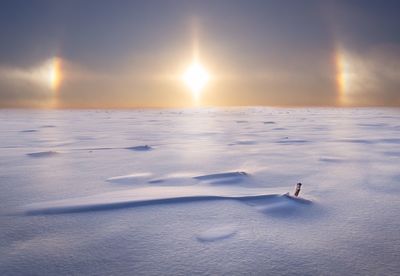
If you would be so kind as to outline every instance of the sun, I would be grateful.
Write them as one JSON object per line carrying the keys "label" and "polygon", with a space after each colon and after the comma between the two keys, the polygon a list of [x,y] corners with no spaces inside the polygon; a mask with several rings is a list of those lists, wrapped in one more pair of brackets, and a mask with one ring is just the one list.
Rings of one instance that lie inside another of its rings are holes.
{"label": "sun", "polygon": [[192,92],[196,100],[197,99],[198,99],[200,93],[204,88],[208,82],[210,78],[208,73],[204,67],[199,63],[197,62],[193,62],[182,75],[182,78],[184,82],[189,88]]}

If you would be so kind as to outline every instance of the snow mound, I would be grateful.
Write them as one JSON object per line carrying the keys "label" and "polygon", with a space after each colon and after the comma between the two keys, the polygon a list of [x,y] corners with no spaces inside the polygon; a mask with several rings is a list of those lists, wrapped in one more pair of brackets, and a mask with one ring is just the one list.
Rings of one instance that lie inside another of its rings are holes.
{"label": "snow mound", "polygon": [[184,185],[192,185],[197,184],[197,182],[193,177],[194,173],[188,172],[175,172],[177,173],[173,173],[162,176],[155,178],[151,179],[146,183],[153,184],[159,184],[171,186]]}
{"label": "snow mound", "polygon": [[285,138],[287,139],[282,139],[277,141],[278,144],[286,144],[288,145],[293,144],[293,145],[309,143],[309,141],[308,140],[298,139],[291,139]]}
{"label": "snow mound", "polygon": [[365,127],[369,127],[373,128],[380,127],[384,127],[388,125],[385,123],[360,123],[356,125],[359,125],[357,126]]}
{"label": "snow mound", "polygon": [[205,231],[201,233],[196,236],[197,240],[201,242],[212,242],[230,238],[236,235],[237,231],[238,230],[231,226],[219,226],[221,227],[212,228]]}
{"label": "snow mound", "polygon": [[[291,217],[304,217],[304,215],[314,215],[316,212],[311,212],[310,208],[314,205],[312,201],[298,197],[295,197],[288,194],[283,195],[270,195],[270,197],[249,199],[245,202],[248,204],[255,207],[259,211],[267,215],[280,218]],[[318,211],[315,207],[313,211]]]}
{"label": "snow mound", "polygon": [[239,140],[241,141],[237,141],[233,143],[227,145],[233,146],[236,145],[255,145],[256,143],[256,141],[248,140]]}
{"label": "snow mound", "polygon": [[210,184],[225,184],[238,183],[243,181],[247,178],[249,177],[248,173],[242,171],[239,171],[235,172],[230,172],[211,174],[198,176],[194,177],[194,179]]}
{"label": "snow mound", "polygon": [[339,158],[323,157],[325,158],[321,158],[318,160],[322,162],[333,163],[341,163],[345,160]]}
{"label": "snow mound", "polygon": [[44,151],[42,152],[38,152],[30,153],[26,154],[31,157],[39,158],[46,157],[51,157],[59,154],[59,152],[55,151]]}
{"label": "snow mound", "polygon": [[123,197],[109,197],[105,196],[99,200],[88,198],[65,200],[58,202],[53,202],[41,205],[42,204],[36,204],[28,208],[25,212],[28,215],[44,215],[55,214],[78,213],[113,210],[128,208],[147,206],[169,204],[190,203],[204,201],[234,199],[240,200],[240,198],[206,195],[172,197],[164,197],[148,199],[126,199]]}
{"label": "snow mound", "polygon": [[174,173],[160,176],[153,178],[154,174],[150,172],[137,172],[139,173],[134,173],[126,175],[111,177],[106,180],[107,182],[121,184],[146,184],[144,183],[153,184],[161,184],[165,186],[189,185],[191,185],[198,183],[192,177],[193,173]]}
{"label": "snow mound", "polygon": [[199,187],[146,187],[99,194],[91,196],[76,198],[33,204],[29,205],[24,208],[24,213],[28,215],[44,215],[55,214],[78,213],[113,210],[127,208],[151,206],[157,205],[190,203],[206,201],[214,201],[231,200],[240,202],[251,206],[265,214],[281,217],[302,213],[295,210],[299,208],[305,209],[313,203],[305,199],[295,198],[288,195],[270,194],[263,194],[263,189],[253,189],[245,188],[239,189],[235,192],[225,189],[197,186]]}
{"label": "snow mound", "polygon": [[110,150],[119,149],[121,148],[107,147],[94,147],[90,148],[77,148],[73,150],[88,151],[97,151]]}
{"label": "snow mound", "polygon": [[29,129],[20,131],[22,133],[29,133],[38,132],[38,130],[32,129]]}
{"label": "snow mound", "polygon": [[67,199],[63,200],[40,203],[28,205],[24,209],[26,214],[49,214],[68,213],[85,212],[117,209],[152,205],[186,203],[199,201],[222,200],[229,200],[248,201],[255,200],[259,198],[267,198],[272,196],[262,194],[262,190],[254,189],[241,189],[235,193],[227,189],[223,189],[199,186],[179,187],[158,187],[145,187],[118,191],[98,194],[91,196]]}
{"label": "snow mound", "polygon": [[112,177],[107,179],[106,181],[109,182],[123,184],[132,184],[139,180],[142,180],[147,177],[150,177],[152,174],[148,172],[143,172],[141,173],[136,173],[127,175]]}
{"label": "snow mound", "polygon": [[136,146],[125,148],[127,149],[135,151],[149,151],[153,149],[151,146],[147,145],[139,145],[141,146]]}
{"label": "snow mound", "polygon": [[148,181],[148,183],[153,184],[163,183],[167,180],[162,178],[156,178],[158,179],[153,179]]}
{"label": "snow mound", "polygon": [[374,142],[375,141],[364,139],[339,139],[338,142],[350,143],[359,144],[373,144]]}

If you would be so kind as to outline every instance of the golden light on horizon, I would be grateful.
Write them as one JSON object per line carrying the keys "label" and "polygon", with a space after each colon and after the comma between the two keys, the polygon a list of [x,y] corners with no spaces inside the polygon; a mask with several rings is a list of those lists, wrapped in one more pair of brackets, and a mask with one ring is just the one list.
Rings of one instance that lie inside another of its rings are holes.
{"label": "golden light on horizon", "polygon": [[53,91],[57,91],[61,83],[62,77],[61,65],[62,61],[60,57],[52,57],[44,62],[39,66],[32,69],[28,71],[17,71],[20,78],[28,79],[37,82],[42,85],[43,85]]}
{"label": "golden light on horizon", "polygon": [[337,51],[335,58],[336,68],[336,80],[338,92],[338,100],[340,105],[346,105],[347,103],[347,98],[349,91],[352,75],[349,61],[345,54],[341,51]]}
{"label": "golden light on horizon", "polygon": [[46,106],[52,107],[56,107],[58,103],[58,90],[61,84],[62,78],[62,59],[56,56],[51,58],[46,61],[40,66],[34,70],[33,75],[39,82],[50,90],[49,99]]}
{"label": "golden light on horizon", "polygon": [[57,91],[61,83],[62,76],[61,67],[62,60],[58,57],[52,57],[44,62],[39,66],[32,69],[28,71],[19,71],[19,77],[22,78],[31,80],[36,82],[48,88],[53,91]]}
{"label": "golden light on horizon", "polygon": [[182,79],[191,91],[196,101],[198,100],[201,92],[204,88],[208,82],[210,78],[209,74],[205,68],[198,62],[194,61],[186,70],[182,75]]}
{"label": "golden light on horizon", "polygon": [[61,68],[62,62],[61,58],[57,57],[51,57],[43,62],[37,66],[29,68],[13,68],[4,70],[4,74],[13,79],[23,81],[29,81],[48,88],[53,91],[56,91],[59,87],[61,83],[62,77],[62,72]]}
{"label": "golden light on horizon", "polygon": [[44,78],[46,82],[51,89],[55,91],[59,88],[61,81],[61,59],[57,57],[53,57],[45,66],[46,68],[44,72]]}

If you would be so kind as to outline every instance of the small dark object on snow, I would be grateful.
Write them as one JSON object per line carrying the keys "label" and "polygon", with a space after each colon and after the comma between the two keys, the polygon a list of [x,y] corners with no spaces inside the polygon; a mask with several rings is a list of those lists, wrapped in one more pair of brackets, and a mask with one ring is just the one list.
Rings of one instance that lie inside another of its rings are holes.
{"label": "small dark object on snow", "polygon": [[295,194],[293,194],[297,197],[299,195],[302,183],[301,185],[301,183],[297,183],[296,190],[295,189]]}

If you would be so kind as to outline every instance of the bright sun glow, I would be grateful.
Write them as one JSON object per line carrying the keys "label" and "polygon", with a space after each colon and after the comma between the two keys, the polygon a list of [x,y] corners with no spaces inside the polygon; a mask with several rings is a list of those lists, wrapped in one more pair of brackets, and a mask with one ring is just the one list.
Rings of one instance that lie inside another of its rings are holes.
{"label": "bright sun glow", "polygon": [[354,58],[342,50],[337,50],[336,57],[336,79],[338,90],[338,96],[339,104],[344,105],[350,104],[351,97],[351,93],[356,89],[357,84],[358,74],[362,73],[361,70],[357,70],[355,67]]}
{"label": "bright sun glow", "polygon": [[54,57],[46,63],[42,69],[43,75],[44,80],[47,84],[52,90],[57,90],[60,84],[61,78],[61,59]]}
{"label": "bright sun glow", "polygon": [[202,65],[196,62],[193,62],[184,73],[182,77],[183,80],[188,87],[189,87],[193,94],[196,99],[197,99],[200,93],[203,89],[209,80],[209,75]]}
{"label": "bright sun glow", "polygon": [[62,77],[62,73],[61,69],[62,61],[59,57],[53,57],[40,64],[39,66],[26,69],[21,69],[19,68],[10,70],[6,73],[12,78],[34,82],[49,88],[50,90],[57,91],[61,83]]}
{"label": "bright sun glow", "polygon": [[57,57],[53,57],[48,60],[38,67],[34,68],[26,73],[21,73],[28,78],[37,81],[52,90],[57,91],[60,85],[62,72],[61,71],[61,59]]}

